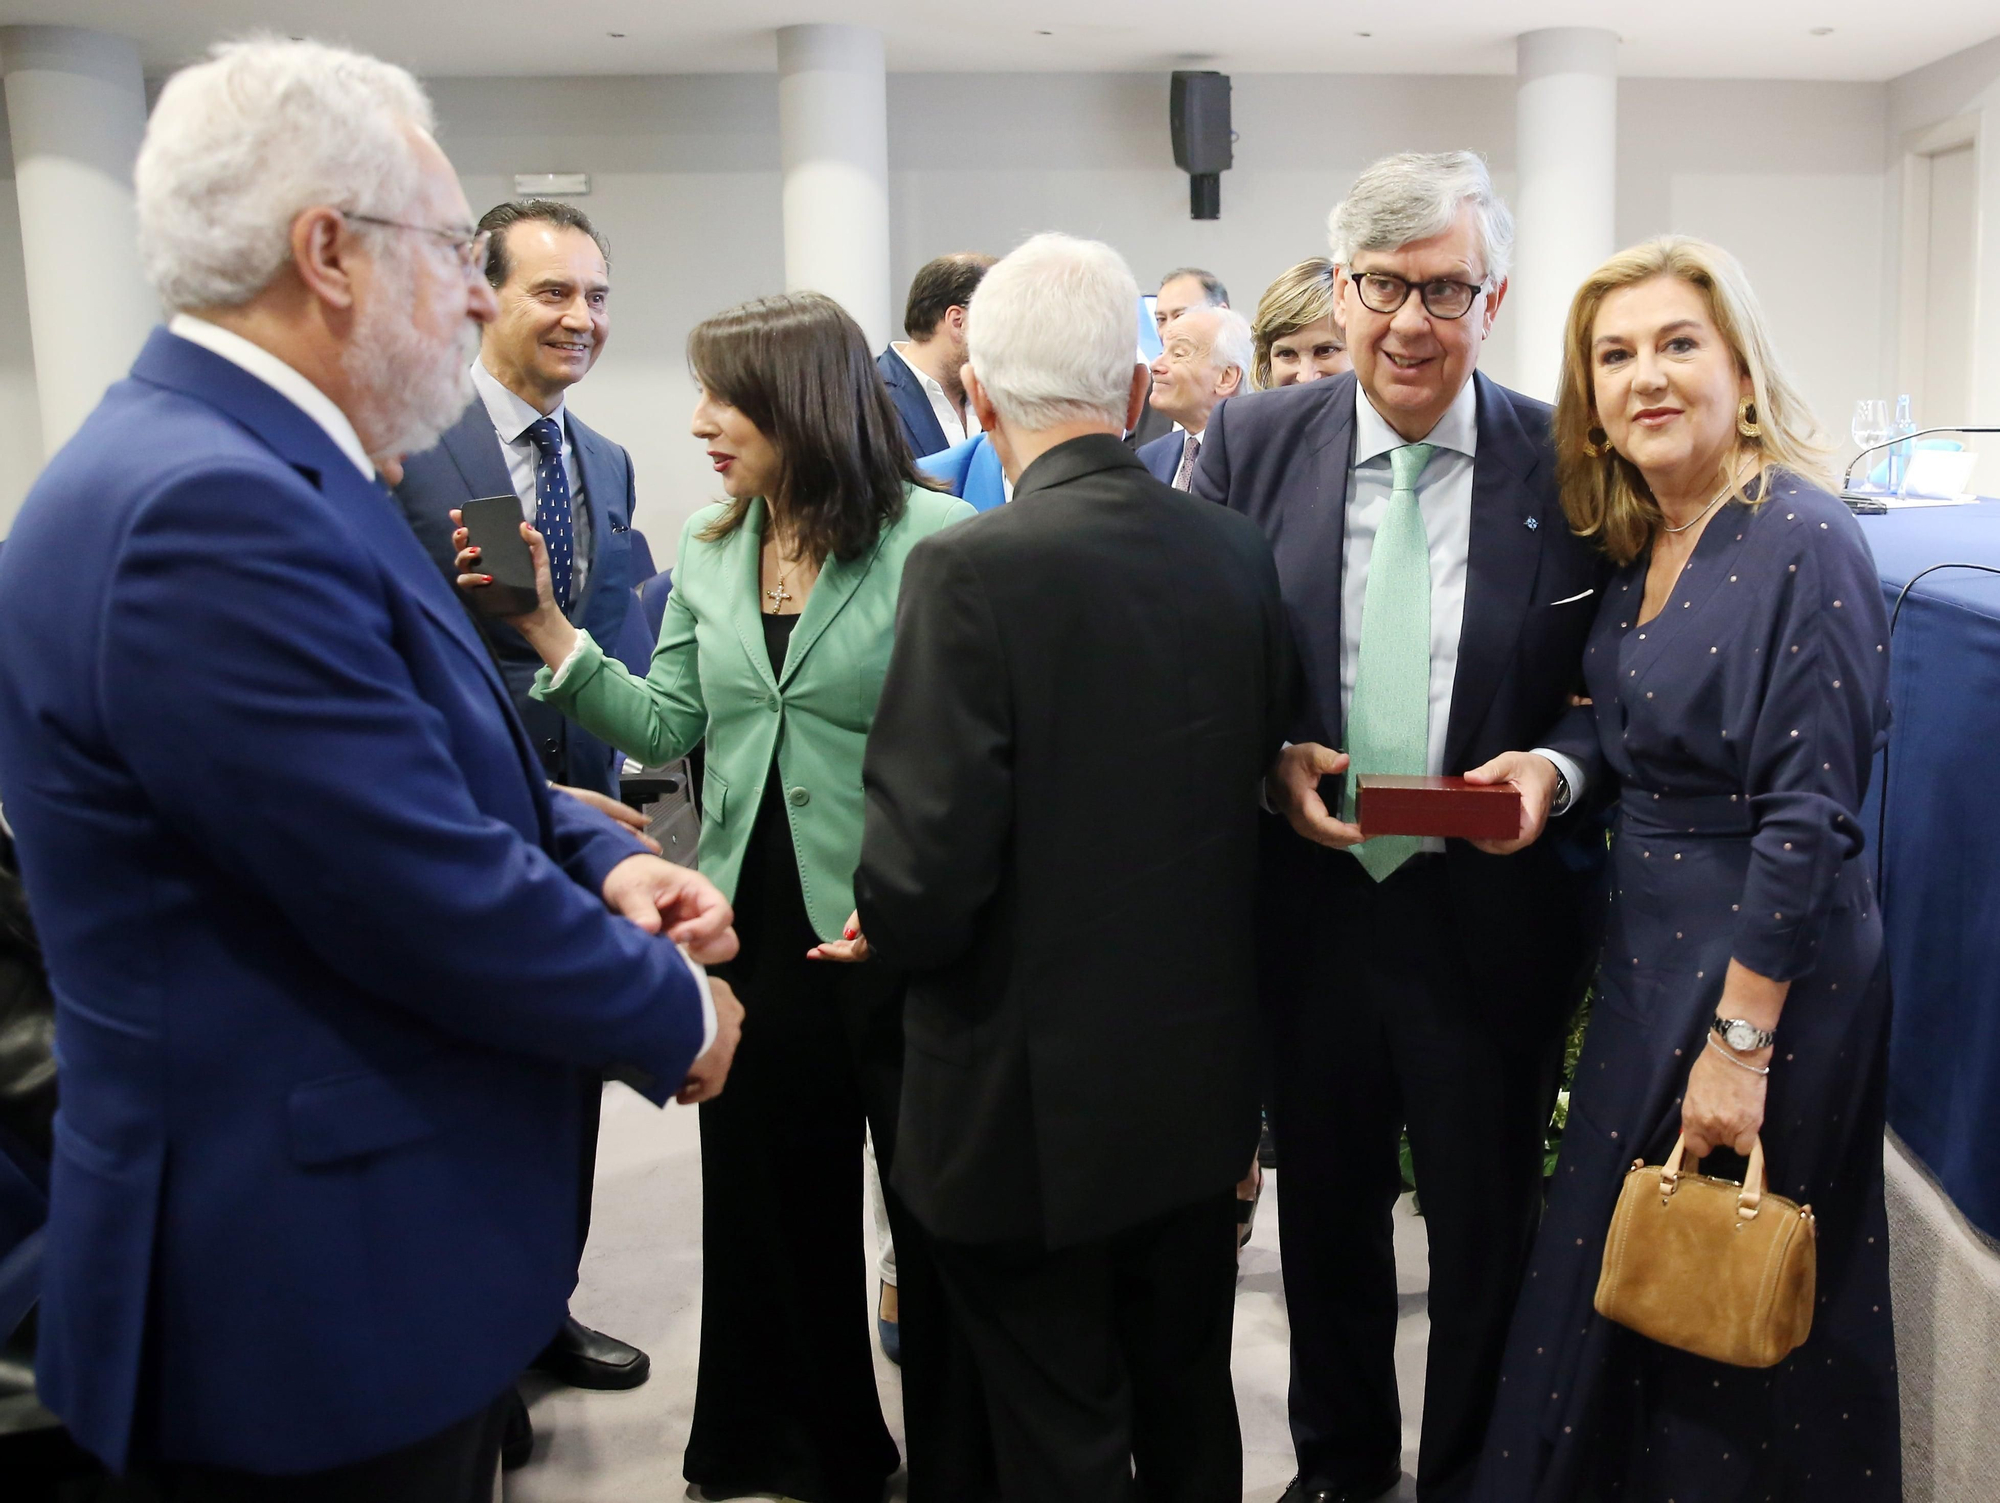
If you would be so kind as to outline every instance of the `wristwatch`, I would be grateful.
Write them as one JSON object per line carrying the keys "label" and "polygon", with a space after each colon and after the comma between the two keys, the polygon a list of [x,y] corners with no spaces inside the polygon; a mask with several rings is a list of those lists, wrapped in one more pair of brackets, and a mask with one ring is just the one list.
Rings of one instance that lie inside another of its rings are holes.
{"label": "wristwatch", "polygon": [[1776,1039],[1775,1032],[1760,1029],[1747,1020],[1717,1017],[1711,1021],[1710,1030],[1727,1045],[1738,1052],[1749,1052],[1774,1046]]}

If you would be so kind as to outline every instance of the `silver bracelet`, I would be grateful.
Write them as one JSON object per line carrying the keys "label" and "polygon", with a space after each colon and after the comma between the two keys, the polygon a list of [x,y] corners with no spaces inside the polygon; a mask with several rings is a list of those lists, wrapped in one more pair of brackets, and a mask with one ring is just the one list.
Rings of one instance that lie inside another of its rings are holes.
{"label": "silver bracelet", "polygon": [[1758,1067],[1738,1058],[1726,1048],[1712,1035],[1712,1034],[1706,1040],[1707,1044],[1728,1061],[1740,1068],[1760,1076],[1767,1076],[1771,1073],[1770,1066]]}

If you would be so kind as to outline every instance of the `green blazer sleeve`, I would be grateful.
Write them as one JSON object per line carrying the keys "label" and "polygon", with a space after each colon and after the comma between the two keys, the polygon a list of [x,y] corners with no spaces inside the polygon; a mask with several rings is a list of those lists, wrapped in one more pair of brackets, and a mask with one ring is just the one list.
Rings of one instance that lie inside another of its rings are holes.
{"label": "green blazer sleeve", "polygon": [[[546,667],[537,671],[531,693],[534,698],[550,703],[594,736],[650,767],[685,756],[700,740],[710,719],[702,690],[697,621],[677,575],[665,609],[661,632],[644,679],[635,678],[621,662],[605,653],[587,632],[579,632],[578,650],[559,677]],[[687,558],[688,538],[684,533],[679,557]]]}
{"label": "green blazer sleeve", "polygon": [[[700,866],[732,901],[756,820],[764,808],[781,809],[789,824],[808,916],[821,940],[837,940],[854,905],[853,885],[862,831],[861,761],[891,652],[904,561],[916,542],[975,513],[966,502],[913,487],[902,519],[883,531],[873,550],[852,560],[829,559],[813,588],[782,665],[772,669],[760,619],[759,549],[764,523],[764,504],[755,501],[738,530],[712,542],[699,535],[722,511],[714,506],[694,515],[683,534],[661,637],[643,681],[586,639],[558,682],[544,669],[533,692],[612,745],[651,764],[673,759],[705,739]],[[767,787],[776,776],[782,800],[767,804]]]}

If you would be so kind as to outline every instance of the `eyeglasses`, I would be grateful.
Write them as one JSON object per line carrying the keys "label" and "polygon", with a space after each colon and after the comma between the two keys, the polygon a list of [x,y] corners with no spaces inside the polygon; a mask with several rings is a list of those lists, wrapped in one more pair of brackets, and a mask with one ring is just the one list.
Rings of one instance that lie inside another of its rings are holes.
{"label": "eyeglasses", "polygon": [[1424,311],[1443,320],[1464,317],[1484,289],[1484,283],[1475,284],[1449,279],[1435,279],[1419,283],[1385,272],[1351,273],[1358,296],[1364,307],[1379,314],[1393,314],[1403,306],[1413,290],[1418,291]]}
{"label": "eyeglasses", "polygon": [[347,220],[431,235],[443,241],[453,249],[469,274],[483,275],[487,269],[491,231],[471,231],[439,228],[351,212],[343,215]]}

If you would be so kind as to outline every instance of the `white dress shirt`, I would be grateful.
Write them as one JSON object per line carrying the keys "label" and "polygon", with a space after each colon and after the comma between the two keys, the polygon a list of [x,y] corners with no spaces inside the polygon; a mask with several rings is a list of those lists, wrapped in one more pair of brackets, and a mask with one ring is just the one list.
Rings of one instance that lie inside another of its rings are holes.
{"label": "white dress shirt", "polygon": [[[473,385],[492,422],[506,460],[510,481],[522,505],[524,519],[532,524],[537,516],[536,474],[540,453],[526,431],[545,415],[507,388],[476,359],[471,368]],[[548,416],[556,422],[562,435],[562,463],[570,493],[572,518],[572,601],[581,599],[588,577],[591,557],[591,517],[584,501],[581,478],[566,414],[566,404],[560,403]]]}
{"label": "white dress shirt", "polygon": [[[1462,633],[1467,582],[1477,438],[1477,384],[1469,378],[1452,404],[1422,441],[1435,448],[1417,482],[1418,503],[1427,534],[1431,579],[1429,717],[1425,774],[1462,774],[1467,768],[1445,769],[1443,763]],[[1358,668],[1365,605],[1369,557],[1392,493],[1390,452],[1409,443],[1381,417],[1357,382],[1354,461],[1349,476],[1343,559],[1340,688],[1343,725],[1348,721]],[[1555,764],[1568,782],[1572,801],[1583,792],[1583,773],[1573,761],[1542,747],[1534,750]],[[1441,852],[1444,841],[1429,837],[1421,849]]]}
{"label": "white dress shirt", "polygon": [[341,409],[306,377],[278,357],[234,332],[184,313],[176,314],[168,324],[169,332],[211,351],[272,387],[319,425],[365,477],[373,480],[377,472],[352,425]]}
{"label": "white dress shirt", "polygon": [[978,418],[968,401],[962,412],[949,398],[941,384],[910,360],[908,341],[894,341],[890,346],[917,377],[926,393],[933,411],[944,433],[947,448],[960,443],[982,431]]}

